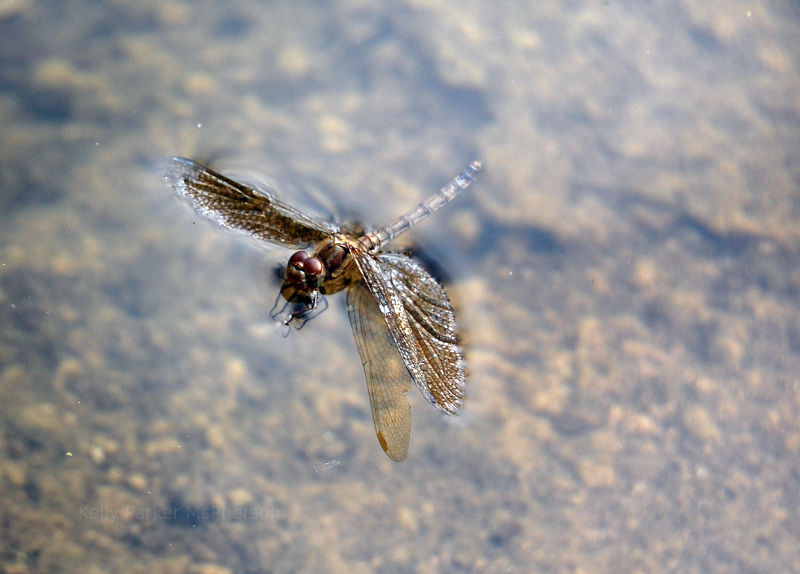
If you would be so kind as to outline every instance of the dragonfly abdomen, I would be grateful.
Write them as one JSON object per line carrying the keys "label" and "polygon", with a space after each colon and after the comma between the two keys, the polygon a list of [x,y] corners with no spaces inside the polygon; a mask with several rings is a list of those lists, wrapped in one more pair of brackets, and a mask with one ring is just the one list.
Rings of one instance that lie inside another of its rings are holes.
{"label": "dragonfly abdomen", "polygon": [[381,247],[449,202],[468,187],[476,178],[483,166],[480,161],[475,160],[463,171],[435,194],[431,196],[409,212],[400,216],[393,222],[387,226],[377,230],[363,238],[362,244],[369,243],[368,251],[378,251]]}

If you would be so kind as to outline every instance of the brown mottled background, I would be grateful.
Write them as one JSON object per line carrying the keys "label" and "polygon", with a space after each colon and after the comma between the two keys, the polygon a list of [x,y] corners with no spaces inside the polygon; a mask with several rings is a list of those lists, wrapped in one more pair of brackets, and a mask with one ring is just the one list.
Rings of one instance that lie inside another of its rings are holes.
{"label": "brown mottled background", "polygon": [[[800,572],[800,12],[795,2],[589,0],[524,2],[343,2],[0,0],[0,573],[127,572],[207,574],[273,572],[563,572]],[[381,452],[374,435],[361,367],[340,297],[332,297],[330,310],[287,338],[267,316],[277,290],[273,271],[289,254],[220,232],[182,207],[159,179],[157,162],[174,153],[214,161],[217,167],[254,171],[276,182],[284,199],[304,208],[381,224],[424,198],[476,157],[487,166],[474,188],[407,236],[437,269],[457,305],[469,362],[469,397],[463,417],[445,420],[413,391],[414,428],[408,461],[396,465]]]}

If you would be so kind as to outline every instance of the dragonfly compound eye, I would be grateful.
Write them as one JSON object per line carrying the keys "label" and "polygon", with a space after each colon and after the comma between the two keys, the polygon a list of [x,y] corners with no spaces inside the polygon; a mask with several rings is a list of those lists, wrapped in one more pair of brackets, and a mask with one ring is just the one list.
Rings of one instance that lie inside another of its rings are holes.
{"label": "dragonfly compound eye", "polygon": [[308,252],[301,250],[296,252],[291,256],[289,260],[288,265],[299,269],[302,267],[304,261],[308,259]]}
{"label": "dragonfly compound eye", "polygon": [[322,284],[325,274],[325,267],[319,257],[308,257],[303,263],[303,271],[305,272],[307,285],[311,288],[315,288]]}
{"label": "dragonfly compound eye", "polygon": [[306,279],[305,271],[303,271],[304,262],[308,260],[308,253],[304,251],[296,251],[290,258],[286,267],[286,280],[291,284],[295,286],[300,286],[304,284]]}

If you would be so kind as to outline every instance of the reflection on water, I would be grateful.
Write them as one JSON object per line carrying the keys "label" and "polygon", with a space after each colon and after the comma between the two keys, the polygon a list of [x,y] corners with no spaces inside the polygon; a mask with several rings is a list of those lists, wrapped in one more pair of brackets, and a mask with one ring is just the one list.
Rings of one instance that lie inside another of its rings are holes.
{"label": "reflection on water", "polygon": [[[224,6],[172,3],[103,4],[10,2],[0,8],[0,49],[3,53],[0,142],[0,486],[0,561],[7,572],[108,570],[169,572],[310,571],[800,571],[796,546],[800,323],[796,190],[800,125],[796,10],[715,2],[666,6],[614,3],[515,5],[502,12],[485,5],[308,6],[241,1]],[[400,466],[386,459],[375,443],[363,376],[341,298],[305,328],[286,337],[267,315],[276,293],[273,270],[289,253],[260,248],[190,218],[161,185],[155,163],[175,153],[268,173],[293,205],[317,194],[368,223],[380,224],[431,193],[469,158],[485,158],[486,176],[439,221],[422,223],[408,237],[448,276],[468,356],[467,400],[462,417],[443,419],[411,396],[416,419],[408,461]]]}

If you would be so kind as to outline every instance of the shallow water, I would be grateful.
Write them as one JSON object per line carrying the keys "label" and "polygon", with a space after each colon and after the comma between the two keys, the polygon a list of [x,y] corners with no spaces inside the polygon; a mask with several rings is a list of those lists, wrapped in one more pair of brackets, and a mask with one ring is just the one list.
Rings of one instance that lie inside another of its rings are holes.
{"label": "shallow water", "polygon": [[[800,54],[795,47],[800,15],[792,3],[549,2],[496,4],[412,2],[393,5],[235,2],[40,2],[0,2],[0,489],[0,565],[5,572],[765,572],[800,571],[800,423],[800,226]],[[288,337],[267,316],[278,290],[273,271],[290,253],[221,232],[185,209],[159,180],[158,162],[174,153],[211,161],[218,167],[270,179],[291,204],[379,225],[419,202],[477,157],[486,170],[465,194],[405,236],[438,271],[457,307],[469,365],[467,405],[461,418],[443,418],[411,389],[414,424],[408,460],[398,465],[385,457],[375,439],[361,367],[340,296],[331,297],[328,311]]]}

